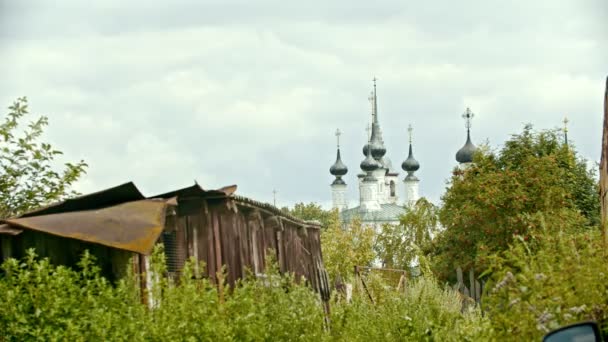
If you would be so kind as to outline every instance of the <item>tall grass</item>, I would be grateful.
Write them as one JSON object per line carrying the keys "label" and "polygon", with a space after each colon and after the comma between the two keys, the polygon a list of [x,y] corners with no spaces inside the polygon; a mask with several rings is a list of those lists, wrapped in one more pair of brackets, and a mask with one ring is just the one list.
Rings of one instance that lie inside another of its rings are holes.
{"label": "tall grass", "polygon": [[[3,341],[57,341],[61,340],[80,341],[98,340],[161,341],[360,341],[393,340],[459,341],[487,339],[488,323],[475,309],[461,313],[460,296],[452,290],[439,286],[432,277],[426,276],[409,284],[399,292],[387,287],[378,279],[367,279],[376,302],[372,304],[363,292],[356,289],[351,303],[336,294],[330,302],[331,313],[326,317],[320,297],[302,283],[287,275],[280,276],[275,269],[269,270],[265,279],[245,279],[231,289],[223,289],[220,295],[216,286],[197,276],[193,262],[186,265],[179,285],[167,280],[157,281],[152,293],[156,301],[152,309],[141,304],[134,277],[130,275],[116,284],[111,284],[101,276],[92,257],[86,252],[77,270],[49,264],[48,260],[39,258],[31,250],[22,261],[11,259],[2,264],[4,274],[0,279],[0,330]],[[156,272],[163,272],[162,253],[156,253],[154,265]]]}

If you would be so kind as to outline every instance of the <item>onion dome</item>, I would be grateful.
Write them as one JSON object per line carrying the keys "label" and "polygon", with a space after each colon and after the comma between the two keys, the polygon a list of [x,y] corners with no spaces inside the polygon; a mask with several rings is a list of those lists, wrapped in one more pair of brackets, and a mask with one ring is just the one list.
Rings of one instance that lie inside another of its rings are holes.
{"label": "onion dome", "polygon": [[373,158],[372,158],[371,154],[368,154],[366,158],[361,162],[360,166],[363,171],[370,172],[374,171],[380,168],[380,164]]}
{"label": "onion dome", "polygon": [[339,140],[341,133],[339,129],[337,129],[335,134],[337,138],[337,155],[335,163],[331,166],[329,170],[332,175],[336,176],[336,178],[332,184],[332,185],[339,184],[345,185],[346,183],[340,178],[348,173],[348,169],[341,159],[340,148],[340,144]]}
{"label": "onion dome", "polygon": [[348,170],[348,169],[341,159],[340,151],[338,148],[337,153],[337,158],[335,162],[330,168],[330,174],[334,175],[335,176],[343,176],[347,174]]}
{"label": "onion dome", "polygon": [[467,128],[467,139],[465,144],[456,154],[456,158],[457,162],[461,163],[471,163],[473,160],[473,156],[476,150],[477,150],[476,146],[472,142],[470,136],[471,121],[474,115],[467,106],[465,113],[461,116],[465,119],[466,123],[465,127]]}
{"label": "onion dome", "polygon": [[420,166],[419,162],[415,159],[413,155],[412,145],[410,142],[409,148],[409,152],[408,157],[401,165],[403,170],[407,172],[413,172],[417,171],[420,167]]}
{"label": "onion dome", "polygon": [[[368,173],[368,174],[367,178],[371,177],[371,172],[376,170],[382,166],[379,162],[372,157],[371,150],[373,150],[369,148],[367,149],[366,158],[361,162],[360,166],[362,170]],[[368,144],[365,146],[369,146],[372,145],[370,140]],[[369,133],[369,128],[368,131]]]}
{"label": "onion dome", "polygon": [[462,163],[469,163],[473,161],[473,156],[477,149],[476,147],[471,141],[469,132],[467,132],[467,140],[465,144],[456,154],[456,158],[457,162]]}

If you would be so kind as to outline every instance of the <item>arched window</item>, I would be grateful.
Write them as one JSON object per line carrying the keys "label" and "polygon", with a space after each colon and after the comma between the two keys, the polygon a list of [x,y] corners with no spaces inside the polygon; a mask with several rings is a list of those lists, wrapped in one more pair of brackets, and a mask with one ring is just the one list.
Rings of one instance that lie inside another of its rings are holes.
{"label": "arched window", "polygon": [[390,195],[391,197],[395,197],[396,196],[395,191],[396,191],[395,187],[395,183],[392,179],[390,182]]}

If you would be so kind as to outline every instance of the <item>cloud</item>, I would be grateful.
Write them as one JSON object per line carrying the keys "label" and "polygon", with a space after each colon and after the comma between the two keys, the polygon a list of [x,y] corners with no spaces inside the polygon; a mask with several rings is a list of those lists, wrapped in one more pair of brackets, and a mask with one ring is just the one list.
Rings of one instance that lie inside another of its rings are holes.
{"label": "cloud", "polygon": [[191,184],[194,178],[208,188],[238,183],[240,193],[271,202],[273,188],[278,190],[279,205],[303,201],[327,202],[330,196],[328,169],[335,157],[334,131],[338,126],[343,132],[343,158],[350,170],[346,178],[352,203],[357,202],[356,179],[370,111],[367,99],[373,76],[378,76],[380,119],[389,155],[396,167],[407,155],[406,127],[411,122],[415,128],[415,154],[421,165],[421,193],[438,202],[455,161],[454,154],[464,143],[464,127],[460,115],[468,105],[476,114],[472,133],[476,144],[487,140],[495,147],[530,121],[539,128],[559,127],[565,114],[571,118],[571,137],[585,157],[598,160],[605,60],[608,56],[602,33],[606,31],[602,1],[590,2],[519,1],[498,3],[469,0],[457,3],[384,1],[378,2],[312,1],[288,4],[280,1],[176,1],[170,3],[106,1],[100,2],[63,1],[55,4],[23,1],[0,4],[0,53],[3,57],[0,101],[8,105],[16,96],[29,95],[33,112],[51,115],[47,137],[71,159],[85,159],[92,167],[78,188],[86,193],[127,180],[136,181],[148,195]]}

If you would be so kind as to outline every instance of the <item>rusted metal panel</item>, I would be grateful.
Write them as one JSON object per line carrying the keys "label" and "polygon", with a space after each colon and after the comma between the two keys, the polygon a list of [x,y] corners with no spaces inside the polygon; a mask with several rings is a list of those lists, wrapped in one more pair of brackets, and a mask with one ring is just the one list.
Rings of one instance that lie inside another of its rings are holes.
{"label": "rusted metal panel", "polygon": [[145,254],[149,254],[154,244],[160,235],[165,224],[165,216],[167,205],[166,201],[156,200],[139,200],[101,209],[86,211],[67,212],[37,216],[31,216],[2,220],[0,222],[8,224],[12,227],[42,232],[49,234],[98,244],[124,250]]}
{"label": "rusted metal panel", "polygon": [[214,198],[224,198],[232,195],[236,190],[238,186],[234,185],[226,186],[216,190],[205,190],[196,183],[192,186],[150,197],[153,198],[169,198],[178,196],[179,200],[193,198],[205,198],[209,199]]}
{"label": "rusted metal panel", "polygon": [[80,196],[63,201],[51,204],[51,205],[34,210],[21,215],[18,217],[27,217],[54,214],[69,212],[98,209],[108,207],[123,203],[146,199],[132,182],[128,182],[114,187],[97,192]]}

